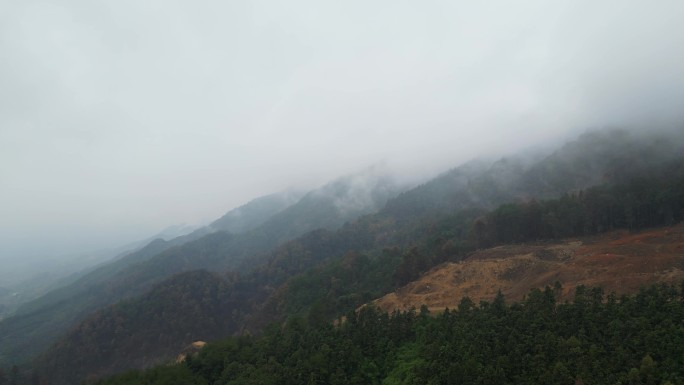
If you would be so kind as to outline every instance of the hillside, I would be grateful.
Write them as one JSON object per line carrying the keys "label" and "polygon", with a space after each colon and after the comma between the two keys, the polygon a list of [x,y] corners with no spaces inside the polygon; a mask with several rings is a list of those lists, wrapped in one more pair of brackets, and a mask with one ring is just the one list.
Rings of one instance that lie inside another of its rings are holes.
{"label": "hillside", "polygon": [[572,302],[559,302],[557,290],[550,287],[534,291],[521,303],[508,304],[502,294],[490,302],[476,304],[464,298],[457,310],[429,316],[427,310],[387,314],[371,306],[348,314],[345,320],[336,324],[312,322],[295,316],[281,326],[269,328],[260,336],[239,336],[208,344],[198,353],[190,355],[181,363],[171,363],[143,371],[133,371],[97,382],[102,385],[243,384],[419,384],[681,384],[684,379],[681,357],[684,352],[684,291],[669,285],[653,285],[645,288],[637,294],[620,298],[606,297],[599,287],[578,287]]}
{"label": "hillside", "polygon": [[295,202],[302,195],[295,192],[283,192],[257,198],[228,212],[209,226],[197,229],[189,233],[169,239],[163,238],[164,232],[144,245],[134,248],[135,250],[121,255],[110,262],[98,267],[92,271],[83,273],[81,277],[48,293],[40,298],[26,304],[18,310],[17,315],[31,314],[61,302],[71,300],[76,296],[80,296],[106,281],[128,267],[145,261],[169,249],[194,241],[219,230],[237,234],[252,230],[262,224],[272,216],[278,213]]}
{"label": "hillside", "polygon": [[571,299],[576,287],[581,285],[602,288],[605,292],[619,295],[636,293],[639,289],[657,283],[678,285],[684,278],[684,223],[680,225],[633,233],[624,230],[607,233],[599,236],[563,240],[559,242],[500,246],[475,252],[461,262],[448,262],[433,268],[418,279],[372,302],[383,311],[407,310],[425,305],[431,310],[456,309],[462,297],[468,297],[476,303],[494,300],[499,290],[508,300],[521,301],[532,289],[554,286],[557,281],[563,286],[562,299]]}
{"label": "hillside", "polygon": [[399,219],[441,215],[475,207],[491,209],[504,203],[532,199],[552,199],[566,193],[579,191],[592,186],[609,183],[621,183],[634,178],[648,175],[663,164],[682,157],[684,150],[684,139],[679,133],[667,132],[637,132],[622,130],[605,130],[588,132],[554,150],[550,154],[543,156],[537,153],[506,156],[492,162],[476,160],[452,169],[420,186],[402,193],[388,203],[380,213]]}
{"label": "hillside", "polygon": [[[224,320],[229,317],[230,307],[225,305],[229,296],[229,282],[222,277],[203,271],[194,271],[175,276],[154,288],[140,301],[124,301],[116,305],[93,314],[88,321],[70,333],[75,338],[63,340],[50,349],[61,354],[48,354],[50,361],[43,362],[43,375],[53,383],[58,383],[65,378],[77,378],[96,377],[130,368],[130,360],[117,357],[115,348],[125,339],[126,350],[136,351],[134,366],[143,367],[164,363],[165,358],[176,354],[192,342],[198,340],[215,340],[223,335],[221,330],[227,326]],[[87,329],[109,330],[106,334],[88,334]],[[170,339],[182,335],[181,339]]]}
{"label": "hillside", "polygon": [[[269,221],[249,232],[235,235],[219,232],[157,254],[142,264],[133,266],[99,288],[106,298],[131,298],[130,306],[141,309],[149,301],[147,289],[165,284],[164,277],[192,269],[230,270],[230,298],[220,310],[225,314],[223,336],[248,331],[258,333],[270,323],[283,321],[296,314],[317,321],[331,320],[343,313],[394,290],[415,279],[422,273],[445,261],[459,261],[479,247],[596,234],[623,227],[635,230],[680,221],[684,216],[681,197],[684,171],[681,160],[681,141],[668,140],[658,155],[646,162],[629,155],[649,153],[663,141],[659,135],[645,139],[641,136],[609,131],[587,134],[537,161],[517,163],[506,159],[490,164],[465,165],[390,200],[383,210],[347,223],[335,231],[323,230],[312,231],[273,248],[278,241],[286,240],[294,229],[325,223],[340,223],[340,218],[329,213],[360,213],[354,204],[360,200],[346,199],[357,186],[367,186],[367,178],[330,184],[319,192],[307,194],[298,203],[273,216]],[[82,341],[96,341],[111,333],[111,322],[99,322],[97,316],[83,314],[83,322],[74,333],[62,336],[55,348],[36,362],[37,367],[56,360],[54,356],[76,354]],[[92,355],[92,373],[103,373],[116,362],[136,367],[141,362],[140,351],[130,348],[128,337],[145,334],[146,327],[133,322],[129,336],[118,339],[107,350]],[[571,185],[560,198],[537,202],[533,197],[541,191],[559,191]],[[502,183],[497,197],[486,200],[487,180]],[[168,310],[155,316],[172,324],[180,315]],[[164,336],[164,341],[184,340],[177,329],[169,328],[171,335]],[[444,200],[424,207],[432,198],[437,185]],[[367,193],[365,202],[376,202],[371,206],[380,207],[382,201]],[[590,185],[598,181],[605,182],[599,187],[575,190],[576,186]],[[559,177],[574,182],[552,189]],[[63,365],[49,366],[54,375],[67,377],[67,373],[57,373]],[[453,175],[463,173],[468,175],[453,184]],[[273,234],[270,229],[287,229]],[[508,166],[520,171],[508,173]],[[193,301],[202,301],[188,292]],[[185,333],[195,334],[191,326]]]}
{"label": "hillside", "polygon": [[178,273],[198,269],[214,271],[253,267],[250,263],[240,263],[248,257],[265,253],[282,243],[315,229],[324,228],[332,230],[357,217],[377,210],[391,197],[398,193],[398,188],[389,177],[374,168],[364,172],[338,179],[306,194],[294,204],[283,208],[286,203],[295,198],[288,193],[259,198],[230,212],[215,222],[215,226],[246,230],[241,233],[234,234],[207,228],[199,229],[190,234],[167,241],[158,239],[138,251],[100,267],[67,286],[59,288],[34,301],[25,304],[15,315],[0,322],[0,363],[18,363],[31,358],[43,351],[61,335],[94,311],[123,299],[143,294],[155,284]]}

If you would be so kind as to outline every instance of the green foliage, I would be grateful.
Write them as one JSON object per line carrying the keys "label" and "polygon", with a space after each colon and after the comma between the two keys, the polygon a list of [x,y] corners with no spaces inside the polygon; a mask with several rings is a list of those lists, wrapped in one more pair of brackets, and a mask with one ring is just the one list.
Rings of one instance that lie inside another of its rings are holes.
{"label": "green foliage", "polygon": [[138,371],[131,371],[118,376],[115,383],[133,385],[203,385],[208,384],[205,379],[200,376],[195,375],[186,365],[173,365],[150,369],[144,372]]}
{"label": "green foliage", "polygon": [[186,363],[126,374],[101,381],[99,385],[138,384],[167,384],[173,373],[183,382],[199,384],[313,384],[449,384],[453,383],[562,384],[574,383],[637,384],[683,383],[684,367],[680,359],[684,354],[684,302],[674,287],[652,286],[631,297],[624,297],[619,301],[604,301],[600,289],[580,288],[574,303],[556,303],[557,287],[533,291],[524,302],[508,306],[501,295],[491,303],[483,303],[477,307],[467,306],[432,317],[411,312],[388,315],[370,307],[348,314],[346,321],[336,326],[326,323],[311,323],[302,318],[293,318],[282,327],[270,327],[260,337],[235,337],[208,346]]}
{"label": "green foliage", "polygon": [[347,253],[344,257],[332,261],[319,268],[310,270],[290,280],[287,285],[287,289],[282,298],[277,298],[283,302],[287,314],[308,313],[313,317],[329,322],[339,314],[355,308],[384,294],[392,288],[392,277],[401,258],[399,249],[385,249],[379,255],[369,256],[355,252]]}
{"label": "green foliage", "polygon": [[54,383],[69,383],[72,378],[86,378],[90,375],[104,374],[124,370],[131,367],[141,367],[163,362],[161,359],[174,357],[193,341],[202,340],[214,340],[224,336],[224,328],[231,326],[224,321],[230,317],[228,282],[217,275],[202,271],[195,271],[179,275],[154,288],[150,293],[138,300],[122,302],[114,306],[96,313],[52,348],[35,363],[36,373]]}
{"label": "green foliage", "polygon": [[684,220],[684,172],[679,162],[672,165],[672,172],[634,180],[621,184],[594,187],[574,194],[567,194],[558,199],[539,202],[533,200],[527,203],[506,204],[477,220],[472,229],[472,235],[478,245],[485,247],[497,244],[512,243],[597,234],[619,228],[638,230],[650,227],[671,225]]}

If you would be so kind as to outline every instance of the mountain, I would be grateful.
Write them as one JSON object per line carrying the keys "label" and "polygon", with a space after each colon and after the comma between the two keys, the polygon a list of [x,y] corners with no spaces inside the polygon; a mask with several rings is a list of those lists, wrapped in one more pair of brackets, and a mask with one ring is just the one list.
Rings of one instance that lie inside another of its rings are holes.
{"label": "mountain", "polygon": [[16,258],[5,263],[0,279],[11,292],[7,295],[0,294],[0,304],[5,305],[6,313],[1,315],[8,316],[15,312],[20,306],[37,298],[56,288],[67,285],[98,266],[121,256],[144,245],[143,241],[131,243],[117,248],[93,251],[79,255],[45,256],[38,258]]}
{"label": "mountain", "polygon": [[306,194],[296,204],[291,206],[274,216],[250,233],[250,236],[261,238],[261,242],[265,242],[273,246],[294,238],[307,232],[318,229],[335,230],[347,222],[352,221],[361,216],[373,213],[380,209],[391,199],[401,192],[405,187],[397,183],[383,167],[371,167],[361,172],[340,178]]}
{"label": "mountain", "polygon": [[83,274],[78,274],[72,281],[22,305],[9,317],[0,322],[0,363],[9,362],[21,362],[42,351],[52,343],[54,339],[74,324],[78,320],[107,302],[107,294],[102,284],[123,271],[130,266],[145,260],[185,240],[201,236],[204,231],[198,230],[190,234],[168,241],[156,239],[137,251],[125,255]]}
{"label": "mountain", "polygon": [[242,233],[234,234],[223,231],[214,232],[212,227],[201,228],[189,234],[167,241],[157,239],[141,249],[93,271],[69,285],[53,291],[23,306],[14,315],[0,322],[0,362],[21,362],[46,349],[59,336],[94,310],[126,298],[142,294],[155,284],[177,273],[198,269],[220,271],[241,266],[250,268],[242,262],[249,256],[266,252],[277,245],[314,229],[325,228],[333,230],[360,215],[375,211],[400,190],[393,180],[380,170],[371,168],[361,173],[341,178],[308,193],[291,206],[283,208],[289,201],[296,199],[296,193],[289,192],[255,200],[227,214],[212,224],[221,227],[246,230]]}
{"label": "mountain", "polygon": [[[214,248],[204,248],[204,253],[194,253],[204,265],[181,258],[167,255],[164,260],[181,262],[183,269],[223,266],[227,270],[238,267],[244,274],[232,275],[228,297],[220,311],[231,316],[223,318],[225,335],[248,330],[256,332],[269,323],[281,321],[295,313],[314,319],[328,319],[398,288],[439,263],[463,259],[480,245],[512,239],[519,241],[540,239],[577,231],[587,235],[630,223],[637,228],[680,219],[682,214],[680,192],[682,169],[682,142],[677,138],[667,139],[666,133],[648,137],[621,132],[588,133],[537,161],[507,158],[496,162],[467,164],[390,200],[377,214],[364,216],[343,226],[337,231],[315,231],[288,242],[270,252],[243,258],[241,264],[231,266],[231,258],[220,253],[235,242],[217,232]],[[137,353],[126,349],[126,337],[107,350],[114,356],[104,357],[91,369],[99,374],[111,359],[120,363],[126,359],[131,367],[142,361]],[[552,220],[569,207],[581,214],[579,226],[567,228]],[[110,333],[106,327],[101,331],[90,317],[79,329],[93,336],[90,340],[99,340],[99,335]],[[311,208],[337,210],[336,204],[315,204],[322,194],[316,193],[301,198]],[[84,339],[77,334],[71,334],[56,346],[79,346],[68,341]],[[526,228],[524,220],[541,220],[533,231],[515,231]],[[168,349],[178,341],[187,342],[180,335],[165,337]],[[558,196],[564,193],[574,195],[538,204],[534,199]],[[54,362],[53,355],[68,355],[55,349],[38,362]],[[608,215],[617,208],[621,212],[634,211],[632,216]],[[301,210],[294,205],[273,218]],[[655,196],[666,191],[676,193],[665,200]],[[596,183],[614,186],[583,190]],[[190,326],[184,331],[193,335],[201,331]],[[638,214],[650,207],[656,216]],[[627,198],[618,201],[606,200],[606,196]],[[492,210],[497,203],[516,202]],[[146,294],[130,301],[148,301]],[[173,323],[174,313],[166,311],[166,317]],[[653,159],[645,161],[638,157],[653,154]],[[331,191],[346,191],[331,184]]]}
{"label": "mountain", "polygon": [[540,153],[507,156],[495,161],[475,160],[453,169],[422,185],[401,194],[388,202],[382,212],[399,220],[419,216],[438,216],[446,212],[453,212],[474,207],[490,209],[507,202],[531,199],[548,199],[557,197],[564,193],[581,190],[598,184],[618,182],[645,175],[665,163],[681,158],[684,147],[684,136],[679,132],[664,131],[644,132],[614,129],[610,130],[589,131],[545,156]]}
{"label": "mountain", "polygon": [[299,201],[304,194],[294,190],[289,190],[283,192],[269,195],[255,199],[244,205],[230,211],[209,225],[210,229],[224,231],[229,233],[238,234],[254,229],[268,220],[275,214],[280,212]]}
{"label": "mountain", "polygon": [[[113,302],[103,285],[129,267],[145,261],[166,250],[201,238],[217,230],[210,227],[204,227],[193,229],[187,226],[171,226],[145,242],[140,242],[129,245],[124,249],[129,252],[122,252],[111,261],[91,269],[86,269],[62,280],[60,285],[41,296],[20,306],[12,316],[0,322],[0,362],[20,362],[44,350],[57,336],[65,331],[81,318],[97,308]],[[251,230],[262,223],[268,214],[273,215],[285,209],[284,205],[296,197],[296,193],[287,192],[274,194],[256,199],[228,212],[220,220],[219,228]],[[180,235],[166,240],[176,234]]]}
{"label": "mountain", "polygon": [[[48,361],[43,362],[42,366],[53,384],[65,379],[94,377],[123,370],[131,366],[130,360],[117,357],[120,342],[125,341],[125,349],[137,351],[134,366],[144,367],[164,363],[163,358],[175,355],[184,347],[197,340],[214,340],[224,335],[220,332],[225,325],[223,319],[230,315],[225,303],[230,297],[229,282],[217,275],[203,271],[194,271],[175,276],[154,288],[140,300],[121,302],[111,307],[96,312],[85,322],[68,334],[69,338],[62,339],[47,352]],[[108,334],[92,334],[90,330],[110,330]],[[91,369],[107,361],[107,366],[100,366],[98,372]],[[179,340],[169,340],[170,336],[184,336]]]}
{"label": "mountain", "polygon": [[197,226],[185,224],[181,224],[179,225],[173,225],[167,227],[157,234],[144,242],[143,246],[153,240],[157,239],[161,239],[168,240],[183,236],[189,234],[203,226]]}
{"label": "mountain", "polygon": [[[0,316],[10,316],[23,305],[38,299],[46,294],[58,289],[69,285],[102,266],[113,262],[136,252],[155,240],[160,239],[171,239],[181,237],[197,230],[198,226],[182,225],[170,226],[153,236],[117,247],[93,251],[75,256],[62,256],[44,257],[39,260],[23,260],[24,267],[18,266],[7,267],[15,275],[14,279],[24,278],[11,285],[11,292],[7,295],[0,294],[0,304],[5,305],[5,313],[0,311]],[[27,273],[18,273],[23,270]]]}

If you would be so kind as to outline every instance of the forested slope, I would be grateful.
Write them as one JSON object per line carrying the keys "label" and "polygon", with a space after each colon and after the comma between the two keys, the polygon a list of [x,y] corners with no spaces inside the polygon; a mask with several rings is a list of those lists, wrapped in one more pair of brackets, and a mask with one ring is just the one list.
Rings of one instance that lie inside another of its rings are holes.
{"label": "forested slope", "polygon": [[[159,281],[164,274],[196,268],[240,270],[240,274],[230,273],[228,289],[230,300],[227,304],[224,335],[250,330],[256,333],[270,323],[283,321],[289,316],[298,314],[312,320],[331,320],[340,314],[405,284],[439,263],[460,260],[477,248],[509,242],[515,242],[605,231],[618,226],[629,226],[628,218],[636,219],[631,228],[668,224],[681,220],[681,199],[676,191],[680,185],[682,142],[664,136],[644,137],[619,131],[586,134],[537,162],[502,160],[488,166],[470,164],[453,170],[388,202],[384,209],[345,225],[336,231],[321,230],[308,233],[268,252],[251,251],[256,254],[225,252],[241,242],[259,241],[260,246],[272,242],[257,233],[247,233],[236,242],[231,235],[218,233],[208,237],[209,243],[200,242],[169,250],[151,259],[148,268],[139,269],[123,277],[117,285],[121,290],[140,289]],[[110,332],[107,322],[95,322],[91,316],[74,332],[61,340],[52,351],[36,362],[36,369],[55,360],[54,355],[68,356],[63,346],[78,352],[78,341],[87,341],[77,333],[91,334],[93,342]],[[92,373],[103,373],[111,364],[111,360],[134,366],[141,361],[124,338],[113,344],[100,361],[93,359]],[[603,213],[615,211],[616,201],[604,197],[623,193],[632,188],[637,189],[627,193],[635,199],[621,202],[620,210],[650,207],[649,211],[663,214],[604,217]],[[320,203],[319,195],[310,195],[302,199],[312,211],[300,211],[321,218],[320,213],[349,206],[339,199]],[[662,194],[641,193],[637,190],[644,186],[653,186],[655,191],[668,184],[671,176],[675,193],[662,200]],[[569,208],[581,214],[577,222],[552,221]],[[174,314],[167,312],[159,317],[173,323]],[[183,340],[182,336],[166,336],[165,341]],[[594,189],[581,189],[599,182],[605,185]],[[147,301],[145,295],[130,302]],[[332,191],[348,191],[333,185]],[[559,199],[544,200],[544,196],[555,196]],[[653,155],[647,162],[639,157]],[[295,205],[276,216],[294,210]],[[536,225],[527,229],[527,220]],[[555,180],[562,180],[565,184],[555,185]],[[644,183],[644,175],[653,178]],[[59,364],[51,369],[61,370]]]}
{"label": "forested slope", "polygon": [[[191,233],[168,240],[156,239],[141,248],[94,269],[69,284],[55,289],[35,300],[25,304],[12,316],[0,322],[0,364],[4,362],[11,363],[21,362],[43,351],[61,334],[93,310],[116,301],[122,294],[112,294],[111,282],[116,282],[118,277],[128,275],[130,271],[137,271],[129,267],[140,264],[170,249],[199,239],[212,233],[215,229],[205,227],[196,230]],[[279,194],[256,199],[229,212],[216,222],[216,229],[227,228],[249,230],[261,224],[268,211],[273,215],[281,211],[288,198],[281,198]]]}
{"label": "forested slope", "polygon": [[381,212],[398,219],[405,218],[413,219],[417,216],[435,216],[472,207],[491,209],[504,203],[520,200],[554,198],[566,193],[575,192],[595,185],[625,181],[636,177],[648,175],[664,163],[680,158],[684,149],[684,139],[680,133],[666,132],[638,132],[622,130],[589,131],[547,155],[517,155],[507,156],[492,163],[484,161],[473,161],[453,169],[422,185],[401,194],[388,202]]}
{"label": "forested slope", "polygon": [[[221,277],[205,271],[195,271],[178,275],[157,286],[139,300],[122,302],[92,315],[89,320],[70,333],[71,338],[62,340],[50,349],[59,354],[47,354],[50,360],[43,363],[44,377],[49,378],[51,383],[56,383],[61,379],[95,377],[133,367],[145,367],[163,363],[166,358],[175,356],[186,346],[197,340],[214,340],[223,336],[223,331],[230,316],[230,282]],[[136,352],[132,357],[122,360],[118,353],[122,350]],[[91,330],[109,331],[105,333],[92,333]]]}
{"label": "forested slope", "polygon": [[212,344],[178,364],[158,367],[144,372],[132,372],[100,382],[101,385],[134,384],[158,385],[183,383],[206,384],[313,384],[451,384],[456,383],[489,384],[677,384],[684,382],[684,366],[681,361],[684,351],[684,284],[681,288],[670,286],[651,286],[632,296],[606,296],[600,288],[578,287],[572,302],[559,302],[557,289],[532,290],[524,301],[509,305],[501,295],[490,302],[473,303],[466,296],[456,309],[431,318],[426,310],[387,314],[370,307],[351,313],[339,324],[308,322],[300,318],[293,318],[283,327],[270,328],[260,337],[236,337]]}
{"label": "forested slope", "polygon": [[[320,228],[334,229],[362,214],[376,211],[391,197],[397,194],[399,188],[390,177],[376,170],[368,171],[338,179],[305,195],[293,205],[283,208],[290,198],[261,198],[237,209],[242,214],[230,213],[218,220],[217,226],[240,228],[245,232],[236,234],[205,228],[169,241],[157,240],[140,250],[94,271],[68,286],[58,289],[27,305],[14,316],[0,322],[0,364],[22,362],[45,350],[60,335],[95,310],[123,299],[142,294],[155,284],[177,273],[198,269],[207,269],[213,271],[253,267],[248,262],[241,264],[247,257],[267,252],[281,243],[312,230]],[[268,210],[272,213],[263,223],[259,222]],[[252,219],[245,219],[244,214],[249,214]]]}
{"label": "forested slope", "polygon": [[[426,225],[422,218],[411,226],[396,229],[384,214],[367,216],[336,231],[317,231],[290,242],[270,253],[265,263],[248,274],[231,276],[226,297],[231,301],[224,302],[220,312],[229,316],[223,319],[225,336],[248,329],[257,332],[270,323],[282,321],[295,313],[315,322],[328,322],[338,315],[384,294],[418,277],[420,273],[444,261],[458,261],[478,248],[501,244],[597,234],[615,228],[638,229],[675,223],[684,219],[684,171],[679,160],[660,164],[648,177],[635,177],[624,183],[599,186],[565,195],[557,199],[506,204],[490,212],[477,209],[462,210],[452,214],[446,214]],[[66,357],[80,350],[78,341],[97,341],[112,330],[92,316],[73,334],[64,339],[42,362],[49,362],[57,356]],[[127,360],[132,367],[140,360],[138,352],[127,348],[128,344],[125,339],[110,346],[106,351],[113,356],[100,359]],[[200,333],[199,329],[189,324],[187,334]],[[560,216],[575,219],[567,222],[552,220]],[[164,315],[173,324],[174,312],[168,312]],[[182,336],[165,337],[167,341],[183,340]],[[60,365],[53,365],[49,371],[58,374]],[[141,304],[149,300],[147,295],[140,298]],[[96,365],[94,369],[98,373],[102,368]]]}

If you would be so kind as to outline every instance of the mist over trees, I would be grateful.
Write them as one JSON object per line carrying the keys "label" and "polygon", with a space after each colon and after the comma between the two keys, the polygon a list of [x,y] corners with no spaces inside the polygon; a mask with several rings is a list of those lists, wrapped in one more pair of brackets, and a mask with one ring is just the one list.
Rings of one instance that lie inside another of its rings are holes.
{"label": "mist over trees", "polygon": [[[94,311],[123,299],[144,294],[158,283],[176,274],[196,269],[249,271],[264,260],[259,257],[272,249],[307,232],[319,229],[334,230],[361,215],[375,211],[402,188],[382,170],[371,168],[360,173],[339,178],[300,197],[288,197],[289,193],[256,199],[229,212],[212,225],[200,228],[189,234],[168,240],[156,239],[144,247],[77,277],[43,296],[23,304],[13,315],[0,323],[0,337],[6,342],[0,346],[0,361],[21,362],[34,356],[53,344],[56,338]],[[223,231],[221,227],[243,231],[234,233]],[[28,331],[25,325],[31,325]]]}
{"label": "mist over trees", "polygon": [[[682,299],[684,264],[678,253],[684,244],[684,1],[598,2],[588,0],[453,2],[265,0],[192,2],[184,1],[21,0],[0,2],[0,385],[289,383],[402,384],[472,383],[551,384],[683,384]],[[427,310],[460,303],[459,308],[430,314]],[[371,305],[387,309],[421,309],[386,314]]]}
{"label": "mist over trees", "polygon": [[[236,333],[258,334],[270,326],[297,316],[313,324],[327,324],[337,317],[416,279],[420,274],[445,261],[459,261],[478,248],[520,242],[530,242],[596,234],[619,228],[635,230],[678,223],[682,217],[682,181],[681,142],[673,135],[647,163],[629,155],[655,152],[664,136],[644,136],[617,131],[589,133],[535,161],[509,157],[493,162],[476,162],[452,170],[427,183],[399,194],[374,214],[362,216],[332,230],[320,229],[305,233],[264,252],[244,250],[245,256],[234,260],[239,245],[264,245],[264,229],[277,229],[276,223],[315,223],[314,217],[328,222],[330,213],[340,213],[338,204],[327,198],[359,189],[346,178],[304,196],[297,204],[273,214],[273,218],[241,235],[216,232],[167,249],[164,240],[148,245],[148,257],[109,276],[108,301],[117,290],[132,290],[127,301],[84,316],[76,328],[57,339],[56,343],[33,363],[34,373],[53,376],[55,384],[80,378],[110,374],[131,367],[142,367],[169,360],[193,340],[214,340]],[[16,330],[27,319],[54,319],[63,309],[35,303],[35,312],[2,322],[0,330]],[[65,362],[83,351],[91,352],[74,367]],[[162,279],[173,272],[180,273],[169,279]],[[213,271],[187,271],[200,268]],[[294,218],[283,222],[278,218]]]}

